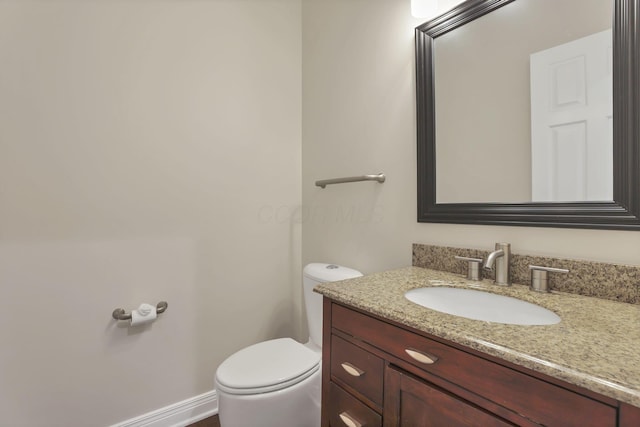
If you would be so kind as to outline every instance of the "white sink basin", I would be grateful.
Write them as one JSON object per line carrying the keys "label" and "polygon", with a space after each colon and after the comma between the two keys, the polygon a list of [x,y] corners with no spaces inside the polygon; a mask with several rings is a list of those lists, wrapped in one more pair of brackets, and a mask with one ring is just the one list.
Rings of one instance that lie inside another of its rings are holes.
{"label": "white sink basin", "polygon": [[424,307],[445,313],[476,320],[517,325],[549,325],[559,323],[561,318],[553,312],[538,305],[510,297],[476,290],[446,287],[425,287],[411,290],[405,293],[405,298]]}

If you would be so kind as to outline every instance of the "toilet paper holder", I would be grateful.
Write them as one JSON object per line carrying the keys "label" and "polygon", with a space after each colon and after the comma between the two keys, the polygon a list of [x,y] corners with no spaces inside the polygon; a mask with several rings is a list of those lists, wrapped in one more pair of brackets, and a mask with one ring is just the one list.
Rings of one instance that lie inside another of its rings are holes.
{"label": "toilet paper holder", "polygon": [[[112,317],[116,320],[131,320],[132,316],[131,312],[127,313],[124,309],[120,308],[116,308],[112,313]],[[159,314],[163,313],[168,307],[168,303],[165,301],[160,301],[156,306],[156,312]]]}

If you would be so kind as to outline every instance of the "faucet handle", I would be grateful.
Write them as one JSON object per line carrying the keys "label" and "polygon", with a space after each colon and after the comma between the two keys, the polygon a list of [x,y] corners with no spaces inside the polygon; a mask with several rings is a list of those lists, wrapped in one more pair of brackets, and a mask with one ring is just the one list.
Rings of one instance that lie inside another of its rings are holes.
{"label": "faucet handle", "polygon": [[472,280],[480,280],[480,267],[483,261],[483,258],[476,258],[459,256],[455,256],[455,259],[464,261],[468,262],[467,279]]}
{"label": "faucet handle", "polygon": [[541,292],[549,292],[548,283],[548,272],[559,273],[569,273],[568,269],[539,266],[531,265],[528,267],[531,271],[531,284],[530,289],[534,291]]}

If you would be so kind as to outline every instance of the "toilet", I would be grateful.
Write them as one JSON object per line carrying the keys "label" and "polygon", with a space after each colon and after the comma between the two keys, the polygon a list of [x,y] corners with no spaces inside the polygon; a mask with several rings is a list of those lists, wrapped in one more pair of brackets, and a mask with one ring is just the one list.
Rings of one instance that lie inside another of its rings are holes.
{"label": "toilet", "polygon": [[302,344],[290,338],[282,338],[261,342],[242,349],[230,356],[218,367],[215,378],[215,387],[218,399],[221,427],[318,427],[320,423],[321,381],[322,313],[322,295],[313,292],[313,288],[320,283],[342,280],[362,276],[361,272],[345,267],[331,264],[311,263],[303,269],[303,291],[310,337],[306,344]]}

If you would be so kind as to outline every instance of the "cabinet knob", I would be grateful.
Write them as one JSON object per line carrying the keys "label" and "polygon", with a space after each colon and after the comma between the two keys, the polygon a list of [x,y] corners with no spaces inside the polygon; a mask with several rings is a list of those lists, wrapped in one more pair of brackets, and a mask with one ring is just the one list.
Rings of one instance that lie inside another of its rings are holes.
{"label": "cabinet knob", "polygon": [[404,351],[411,357],[415,360],[421,363],[426,364],[433,364],[437,362],[438,358],[432,355],[429,355],[414,349],[409,348]]}
{"label": "cabinet knob", "polygon": [[362,424],[346,412],[343,412],[339,414],[340,418],[345,425],[349,427],[362,427]]}
{"label": "cabinet knob", "polygon": [[358,368],[350,363],[346,362],[345,362],[341,364],[342,368],[350,375],[355,377],[359,377],[363,375],[366,372]]}

